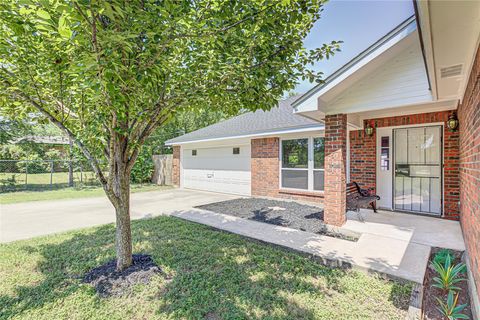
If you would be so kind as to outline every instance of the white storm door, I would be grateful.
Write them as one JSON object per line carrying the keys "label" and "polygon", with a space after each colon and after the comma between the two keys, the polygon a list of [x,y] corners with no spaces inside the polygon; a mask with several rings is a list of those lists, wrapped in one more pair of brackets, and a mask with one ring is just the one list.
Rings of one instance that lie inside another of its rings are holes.
{"label": "white storm door", "polygon": [[431,214],[439,216],[442,212],[442,126],[431,126],[427,127],[422,127],[394,129],[395,156],[394,208],[398,210]]}
{"label": "white storm door", "polygon": [[392,210],[392,189],[393,181],[392,183],[393,161],[393,153],[392,128],[377,128],[376,133],[377,138],[376,147],[377,152],[376,161],[376,194],[380,196],[380,200],[377,201],[377,207]]}

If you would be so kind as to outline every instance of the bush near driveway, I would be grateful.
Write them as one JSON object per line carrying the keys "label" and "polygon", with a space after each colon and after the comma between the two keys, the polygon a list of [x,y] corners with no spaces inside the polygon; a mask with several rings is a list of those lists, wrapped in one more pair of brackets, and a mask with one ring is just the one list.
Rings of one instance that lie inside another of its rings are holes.
{"label": "bush near driveway", "polygon": [[115,257],[114,244],[114,227],[110,225],[1,245],[0,250],[0,319],[13,319],[404,319],[411,289],[411,284],[403,284],[350,270],[332,269],[320,265],[308,258],[285,250],[251,241],[239,236],[214,230],[204,226],[175,218],[162,216],[152,219],[132,221],[134,252],[151,254],[164,273],[155,277],[149,284],[134,287],[130,293],[121,297],[99,298],[93,288],[81,282],[81,277],[89,270]]}

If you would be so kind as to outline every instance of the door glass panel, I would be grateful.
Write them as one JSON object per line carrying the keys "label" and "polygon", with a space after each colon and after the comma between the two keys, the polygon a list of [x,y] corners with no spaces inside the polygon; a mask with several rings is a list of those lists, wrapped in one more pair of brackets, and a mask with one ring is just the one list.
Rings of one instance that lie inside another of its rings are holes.
{"label": "door glass panel", "polygon": [[411,211],[412,209],[412,187],[411,189],[412,183],[412,179],[409,177],[404,177],[403,180],[403,194],[404,192],[403,201],[403,210]]}
{"label": "door glass panel", "polygon": [[404,178],[401,176],[399,176],[395,178],[395,198],[394,196],[395,202],[395,209],[402,210],[403,210],[404,197],[403,182]]}
{"label": "door glass panel", "polygon": [[396,129],[394,131],[395,169],[394,205],[395,209],[436,214],[440,214],[442,209],[442,190],[441,186],[442,182],[441,165],[441,126],[431,127]]}
{"label": "door glass panel", "polygon": [[381,138],[381,150],[380,167],[382,171],[388,171],[389,169],[390,150],[389,145],[390,145],[389,140],[389,136],[386,136]]}
{"label": "door glass panel", "polygon": [[408,131],[399,129],[400,130],[395,130],[395,160],[397,164],[404,164],[408,162],[407,159],[407,151],[406,153],[407,147],[407,132]]}
{"label": "door glass panel", "polygon": [[425,141],[424,134],[424,128],[412,128],[410,129],[405,129],[407,133],[408,146],[407,151],[407,159],[409,164],[425,164],[424,139]]}
{"label": "door glass panel", "polygon": [[430,164],[440,164],[440,155],[441,147],[440,149],[439,139],[434,138],[440,135],[440,127],[432,127],[430,128],[425,128],[425,140],[424,144],[425,148],[425,163]]}
{"label": "door glass panel", "polygon": [[421,211],[422,198],[421,191],[421,178],[412,178],[412,204],[411,210],[414,211]]}

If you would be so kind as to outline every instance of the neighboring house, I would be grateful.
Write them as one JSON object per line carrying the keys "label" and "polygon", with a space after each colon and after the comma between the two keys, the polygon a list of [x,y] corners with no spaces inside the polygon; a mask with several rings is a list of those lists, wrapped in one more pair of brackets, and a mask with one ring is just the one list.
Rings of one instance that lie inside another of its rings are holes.
{"label": "neighboring house", "polygon": [[[410,18],[326,79],[325,83],[314,88],[302,96],[281,101],[278,107],[268,112],[260,111],[239,116],[168,141],[174,148],[174,182],[181,187],[248,195],[307,200],[323,204],[325,223],[340,226],[345,223],[346,181],[355,181],[365,188],[372,188],[382,199],[376,204],[384,209],[456,220],[461,222],[467,249],[470,278],[480,293],[480,52],[478,47],[480,36],[480,1],[463,2],[447,1],[416,1],[415,5],[417,18]],[[459,129],[449,130],[449,121],[453,124],[458,117]]]}

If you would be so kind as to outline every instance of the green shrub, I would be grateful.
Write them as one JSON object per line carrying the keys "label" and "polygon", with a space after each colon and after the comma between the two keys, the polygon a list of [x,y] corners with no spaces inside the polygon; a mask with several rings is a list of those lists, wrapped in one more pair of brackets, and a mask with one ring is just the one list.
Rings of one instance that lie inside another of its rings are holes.
{"label": "green shrub", "polygon": [[440,249],[435,255],[433,259],[433,262],[436,262],[442,265],[445,265],[448,255],[449,256],[451,261],[455,260],[454,259],[453,252],[449,249]]}
{"label": "green shrub", "polygon": [[0,159],[3,160],[19,160],[26,156],[26,153],[20,146],[12,144],[7,144],[0,147]]}
{"label": "green shrub", "polygon": [[154,166],[152,158],[152,153],[151,148],[147,147],[143,147],[141,151],[137,160],[132,170],[131,175],[131,182],[136,183],[143,183],[150,182],[153,174]]}
{"label": "green shrub", "polygon": [[446,318],[450,320],[461,319],[469,319],[469,317],[461,312],[467,305],[468,304],[457,305],[458,298],[458,294],[456,294],[454,299],[454,292],[450,291],[448,294],[446,303],[444,302],[439,298],[437,298],[439,305],[437,308],[445,317]]}
{"label": "green shrub", "polygon": [[432,279],[434,283],[433,286],[441,289],[445,291],[451,291],[460,290],[460,288],[454,285],[460,282],[466,280],[458,277],[465,271],[465,264],[461,263],[456,265],[452,265],[452,261],[451,257],[447,255],[446,261],[443,265],[435,261],[432,263],[433,267],[438,274],[438,277],[435,277]]}
{"label": "green shrub", "polygon": [[51,148],[45,152],[44,158],[47,160],[62,160],[65,158],[61,151],[57,150],[59,149]]}

